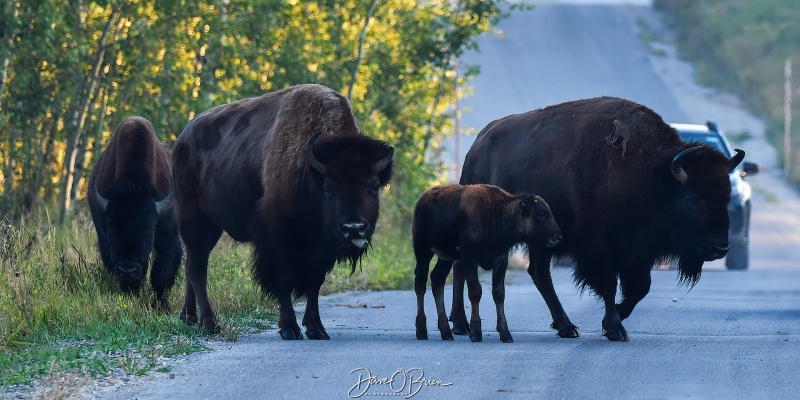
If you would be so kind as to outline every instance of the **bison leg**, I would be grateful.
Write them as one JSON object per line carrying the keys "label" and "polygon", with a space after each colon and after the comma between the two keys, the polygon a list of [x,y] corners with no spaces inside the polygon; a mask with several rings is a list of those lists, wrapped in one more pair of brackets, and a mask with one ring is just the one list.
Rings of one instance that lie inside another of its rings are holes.
{"label": "bison leg", "polygon": [[471,305],[471,315],[469,327],[470,333],[470,338],[472,342],[482,342],[482,332],[481,321],[479,311],[479,305],[482,293],[482,289],[477,274],[477,263],[473,262],[464,262],[466,282],[468,290],[468,295]]}
{"label": "bison leg", "polygon": [[185,266],[186,278],[186,293],[180,319],[191,325],[197,321],[196,310],[196,304],[200,309],[199,325],[206,331],[213,334],[220,332],[219,327],[207,294],[207,274],[209,254],[221,235],[222,230],[203,217],[197,217],[183,221],[180,227],[180,233],[186,247],[186,262]]}
{"label": "bison leg", "polygon": [[317,282],[310,283],[307,293],[307,297],[306,310],[301,324],[306,327],[306,335],[309,339],[316,340],[329,340],[330,338],[325,329],[321,321],[318,301],[320,288],[324,280]]}
{"label": "bison leg", "polygon": [[500,340],[505,343],[512,343],[513,339],[508,328],[504,308],[505,290],[504,281],[507,269],[508,258],[508,254],[499,257],[494,263],[492,270],[492,295],[496,306],[497,318],[497,330],[500,336]]}
{"label": "bison leg", "polygon": [[638,268],[634,267],[619,274],[623,300],[615,307],[622,321],[629,317],[635,307],[649,292],[651,284],[650,267],[645,265]]}
{"label": "bison leg", "polygon": [[547,305],[553,320],[551,327],[558,331],[558,336],[565,338],[576,338],[580,336],[578,329],[570,320],[565,312],[561,303],[555,291],[552,280],[550,268],[550,254],[545,252],[535,252],[533,245],[529,243],[528,245],[530,265],[529,264],[528,272]]}
{"label": "bison leg", "polygon": [[284,288],[279,289],[277,297],[280,305],[279,320],[279,335],[285,340],[302,340],[303,336],[299,326],[297,323],[295,314],[291,299],[291,288]]}
{"label": "bison leg", "polygon": [[617,287],[617,275],[608,263],[603,263],[603,257],[598,257],[595,255],[590,267],[592,269],[590,273],[585,273],[584,264],[581,260],[577,260],[576,273],[576,279],[584,279],[586,283],[592,288],[595,293],[603,299],[605,309],[605,313],[602,323],[603,335],[612,341],[628,341],[628,336],[618,312],[615,302]]}
{"label": "bison leg", "polygon": [[181,243],[178,236],[177,228],[173,225],[171,227],[156,232],[154,243],[154,248],[156,255],[154,259],[150,275],[150,281],[156,295],[154,307],[169,313],[170,311],[167,293],[174,284],[177,272],[180,265],[182,254],[182,250]]}
{"label": "bison leg", "polygon": [[220,332],[216,317],[209,300],[207,292],[207,281],[208,253],[204,253],[200,254],[187,251],[186,269],[187,281],[187,291],[184,306],[181,315],[185,315],[184,320],[191,321],[195,310],[195,302],[199,306],[200,312],[199,326],[208,333],[215,334]]}
{"label": "bison leg", "polygon": [[453,299],[450,317],[449,319],[453,324],[452,332],[456,335],[469,335],[469,325],[466,317],[464,303],[464,294],[465,274],[462,262],[456,261],[453,267]]}
{"label": "bison leg", "polygon": [[439,329],[442,340],[453,340],[454,338],[447,319],[444,301],[444,287],[446,278],[449,274],[452,267],[453,261],[439,258],[436,263],[431,274],[431,287],[435,302],[437,311],[438,330]]}
{"label": "bison leg", "polygon": [[434,254],[428,250],[422,249],[415,249],[416,265],[414,273],[415,275],[415,282],[414,286],[417,304],[417,313],[415,322],[416,336],[418,340],[428,340],[426,317],[424,310],[424,297],[426,290],[429,266],[430,261]]}

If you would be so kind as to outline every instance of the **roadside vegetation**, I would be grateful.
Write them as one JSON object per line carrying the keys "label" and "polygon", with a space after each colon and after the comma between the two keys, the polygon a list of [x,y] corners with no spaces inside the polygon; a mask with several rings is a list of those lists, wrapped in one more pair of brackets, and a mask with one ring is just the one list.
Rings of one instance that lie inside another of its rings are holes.
{"label": "roadside vegetation", "polygon": [[[787,57],[793,60],[793,84],[794,98],[792,112],[794,119],[792,130],[793,146],[797,149],[800,143],[800,91],[800,40],[800,2],[781,0],[654,0],[654,7],[666,13],[669,22],[676,31],[679,53],[694,64],[698,78],[702,83],[732,92],[742,99],[751,111],[766,121],[768,138],[778,150],[779,157],[783,158],[784,112],[784,67]],[[800,151],[794,150],[790,179],[800,183]]]}
{"label": "roadside vegetation", "polygon": [[[412,287],[414,262],[410,244],[410,213],[423,190],[446,179],[437,157],[441,142],[451,133],[457,60],[479,36],[516,7],[501,0],[416,1],[394,0],[299,1],[283,0],[202,1],[179,3],[148,0],[10,1],[0,7],[0,246],[0,387],[28,383],[37,377],[70,371],[100,376],[119,369],[132,375],[161,369],[159,357],[203,350],[205,337],[195,328],[184,325],[177,317],[184,291],[183,268],[170,294],[171,314],[159,314],[150,308],[151,289],[145,285],[139,298],[120,294],[115,280],[105,270],[96,249],[96,236],[84,202],[88,173],[114,128],[125,118],[136,114],[151,120],[160,138],[169,148],[191,117],[213,106],[302,83],[322,83],[349,97],[363,132],[394,145],[395,178],[382,194],[381,215],[372,248],[353,274],[347,266],[337,266],[322,289],[326,293],[350,289],[395,289]],[[222,324],[221,340],[235,340],[243,332],[268,328],[275,320],[275,307],[252,282],[250,270],[251,248],[223,237],[209,262],[209,292]],[[462,64],[458,83],[464,85],[478,70]]]}
{"label": "roadside vegetation", "polygon": [[[96,250],[95,232],[87,211],[81,209],[68,223],[61,225],[44,220],[25,220],[16,225],[4,226],[0,232],[0,344],[0,386],[28,383],[32,377],[75,370],[90,375],[105,375],[115,368],[129,374],[140,375],[164,368],[159,358],[203,350],[206,337],[199,329],[184,324],[177,316],[182,304],[184,285],[182,269],[169,296],[172,312],[168,314],[156,312],[150,306],[153,294],[147,283],[138,297],[124,295],[119,291],[114,277],[106,271]],[[264,296],[251,278],[251,246],[237,243],[224,236],[211,256],[209,264],[209,292],[221,321],[222,333],[213,339],[236,340],[240,334],[266,329],[275,324],[276,310],[274,303]],[[405,240],[377,237],[374,248],[353,275],[349,265],[337,265],[323,288],[325,293],[354,289],[380,289],[409,288],[413,278],[413,261],[405,247]]]}

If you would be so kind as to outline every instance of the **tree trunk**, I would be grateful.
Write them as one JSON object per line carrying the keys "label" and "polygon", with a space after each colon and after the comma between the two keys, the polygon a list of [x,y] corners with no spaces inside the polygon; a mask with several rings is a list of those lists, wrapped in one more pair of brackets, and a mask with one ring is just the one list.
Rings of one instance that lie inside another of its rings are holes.
{"label": "tree trunk", "polygon": [[[36,209],[41,205],[43,196],[46,190],[43,186],[43,178],[51,176],[52,154],[54,150],[54,141],[53,139],[57,129],[57,118],[50,118],[47,122],[43,124],[43,128],[46,124],[46,129],[44,129],[39,143],[37,149],[41,151],[39,160],[39,164],[35,170],[31,185],[34,195],[32,201],[32,208]],[[53,104],[61,104],[59,100]]]}
{"label": "tree trunk", "polygon": [[115,20],[118,9],[115,2],[97,46],[93,59],[94,62],[91,75],[84,77],[83,88],[73,101],[74,106],[69,107],[72,111],[66,115],[70,118],[66,128],[70,133],[67,141],[64,162],[64,171],[61,195],[60,223],[65,222],[67,215],[72,207],[72,190],[75,174],[75,169],[81,136],[93,97],[96,88],[98,83],[106,49],[106,40]]}
{"label": "tree trunk", "polygon": [[3,106],[6,93],[6,88],[11,59],[13,58],[15,32],[11,23],[16,10],[20,5],[18,1],[5,1],[0,12],[2,12],[2,31],[0,31],[0,129],[6,129],[9,133],[9,142],[8,151],[6,155],[5,165],[0,166],[4,168],[3,196],[9,196],[14,182],[13,172],[15,167],[14,162],[15,156],[14,151],[16,140],[16,129],[7,129],[6,122],[7,116]]}
{"label": "tree trunk", "polygon": [[363,27],[359,42],[358,55],[355,66],[353,68],[351,75],[351,80],[347,95],[348,101],[352,102],[354,86],[357,80],[358,70],[363,59],[364,53],[364,47],[369,24],[376,7],[379,0],[373,0],[371,4],[365,19],[364,27]]}

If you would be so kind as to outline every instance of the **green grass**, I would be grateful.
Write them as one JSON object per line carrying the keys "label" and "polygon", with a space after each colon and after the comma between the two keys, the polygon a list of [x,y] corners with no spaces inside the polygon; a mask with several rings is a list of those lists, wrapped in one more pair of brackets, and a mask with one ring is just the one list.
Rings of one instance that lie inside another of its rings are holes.
{"label": "green grass", "polygon": [[[147,283],[139,297],[126,296],[119,291],[115,280],[105,271],[96,248],[96,236],[90,220],[83,211],[70,222],[62,226],[54,226],[46,221],[25,221],[0,230],[0,387],[28,383],[35,379],[66,373],[78,372],[90,376],[106,375],[114,371],[132,375],[142,375],[154,371],[166,372],[169,367],[158,362],[159,358],[202,351],[205,335],[195,327],[185,325],[177,316],[184,293],[183,266],[169,297],[173,311],[167,315],[151,309],[152,292]],[[276,305],[264,296],[251,278],[251,246],[223,237],[209,259],[209,293],[223,332],[211,340],[234,341],[243,333],[267,329],[276,322]],[[353,275],[347,265],[336,266],[323,287],[323,294],[354,289],[399,289],[412,287],[414,262],[407,235],[378,232],[374,241],[374,248],[362,261]]]}

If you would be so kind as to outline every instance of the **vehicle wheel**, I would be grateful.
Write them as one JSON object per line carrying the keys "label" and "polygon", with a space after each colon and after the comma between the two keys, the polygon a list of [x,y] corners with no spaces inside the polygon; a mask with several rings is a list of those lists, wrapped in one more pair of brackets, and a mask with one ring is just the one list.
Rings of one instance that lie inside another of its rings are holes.
{"label": "vehicle wheel", "polygon": [[749,235],[751,206],[748,200],[745,206],[745,217],[744,237],[730,243],[730,248],[725,260],[726,268],[730,270],[746,270],[749,266]]}
{"label": "vehicle wheel", "polygon": [[732,246],[729,251],[725,259],[725,263],[728,270],[744,270],[748,269],[749,265],[749,247],[747,241],[744,244],[736,246]]}

